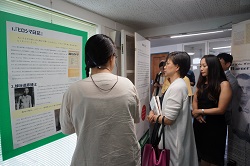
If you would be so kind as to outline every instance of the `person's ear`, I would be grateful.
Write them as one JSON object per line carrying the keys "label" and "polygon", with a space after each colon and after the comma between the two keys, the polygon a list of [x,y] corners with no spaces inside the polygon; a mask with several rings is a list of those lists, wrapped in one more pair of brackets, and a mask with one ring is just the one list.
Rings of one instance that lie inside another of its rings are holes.
{"label": "person's ear", "polygon": [[180,68],[179,65],[176,65],[176,70],[177,72]]}
{"label": "person's ear", "polygon": [[109,62],[112,67],[112,63],[115,63],[115,56],[111,55],[109,59]]}
{"label": "person's ear", "polygon": [[114,59],[115,59],[113,55],[111,55],[109,59],[110,63],[112,63]]}

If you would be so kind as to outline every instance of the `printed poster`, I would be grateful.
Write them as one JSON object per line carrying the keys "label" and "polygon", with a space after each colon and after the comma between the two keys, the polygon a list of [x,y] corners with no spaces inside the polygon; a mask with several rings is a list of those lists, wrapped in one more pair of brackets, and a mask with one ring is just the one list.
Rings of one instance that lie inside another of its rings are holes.
{"label": "printed poster", "polygon": [[59,115],[62,98],[64,93],[71,83],[82,79],[82,37],[66,33],[13,22],[6,21],[7,45],[8,79],[10,112],[11,118],[11,125],[13,144],[13,149],[19,148],[37,141],[56,134],[60,132],[61,128],[60,126]]}
{"label": "printed poster", "polygon": [[236,161],[237,165],[250,165],[250,60],[246,60],[242,61],[236,61],[232,64],[231,71],[237,79],[239,86],[239,88],[237,94],[233,94],[235,95],[239,105],[238,105],[236,110],[232,110],[232,123],[229,127],[228,140],[228,159]]}
{"label": "printed poster", "polygon": [[150,42],[140,35],[136,33],[135,34],[135,86],[137,90],[139,96],[140,102],[141,118],[141,122],[137,124],[136,125],[137,138],[139,139],[142,138],[143,134],[145,134],[149,127],[149,124],[146,118],[150,110],[149,105],[150,98],[149,100],[150,90]]}

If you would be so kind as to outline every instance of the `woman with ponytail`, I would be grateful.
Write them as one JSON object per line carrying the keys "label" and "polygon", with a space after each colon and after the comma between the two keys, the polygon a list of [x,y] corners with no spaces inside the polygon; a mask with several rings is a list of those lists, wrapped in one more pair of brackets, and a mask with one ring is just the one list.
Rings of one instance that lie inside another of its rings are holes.
{"label": "woman with ponytail", "polygon": [[65,134],[69,134],[76,133],[77,137],[77,142],[71,165],[92,166],[102,165],[113,166],[140,166],[141,162],[140,150],[140,146],[136,137],[135,124],[140,121],[139,114],[139,104],[138,95],[135,87],[129,79],[112,74],[112,70],[114,69],[116,58],[116,48],[113,41],[107,35],[98,34],[89,38],[86,44],[85,49],[86,76],[88,76],[90,68],[91,70],[90,76],[71,85],[64,95],[62,103],[60,116],[62,131]]}

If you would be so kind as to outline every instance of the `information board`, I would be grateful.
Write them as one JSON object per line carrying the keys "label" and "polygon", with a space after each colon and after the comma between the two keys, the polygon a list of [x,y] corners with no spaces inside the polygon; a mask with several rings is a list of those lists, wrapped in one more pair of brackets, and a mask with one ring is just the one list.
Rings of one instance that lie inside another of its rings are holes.
{"label": "information board", "polygon": [[87,38],[87,32],[77,30],[57,25],[23,17],[3,12],[0,12],[0,36],[1,40],[0,45],[1,80],[2,94],[0,102],[1,108],[0,115],[2,154],[4,160],[10,158],[63,137],[61,130],[59,118],[60,108],[63,95],[69,85],[76,81],[80,80],[85,77],[84,54],[84,48]]}

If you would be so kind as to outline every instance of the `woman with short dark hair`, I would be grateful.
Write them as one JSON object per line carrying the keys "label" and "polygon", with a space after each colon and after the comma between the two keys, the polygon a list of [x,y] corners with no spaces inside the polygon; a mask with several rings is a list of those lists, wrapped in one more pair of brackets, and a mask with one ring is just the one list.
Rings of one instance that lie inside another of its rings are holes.
{"label": "woman with short dark hair", "polygon": [[[165,93],[162,104],[162,115],[159,116],[159,121],[161,124],[163,116],[165,116],[164,120],[165,128],[164,127],[166,137],[165,138],[165,142],[166,148],[170,149],[170,166],[198,166],[198,160],[197,155],[192,124],[192,120],[189,103],[188,90],[185,82],[183,79],[187,73],[190,67],[190,56],[185,52],[173,52],[168,55],[164,69],[165,76],[169,78],[171,84]],[[159,115],[155,115],[153,111],[150,111],[148,118],[150,123],[154,123]],[[163,137],[159,145],[161,149],[162,148]]]}

